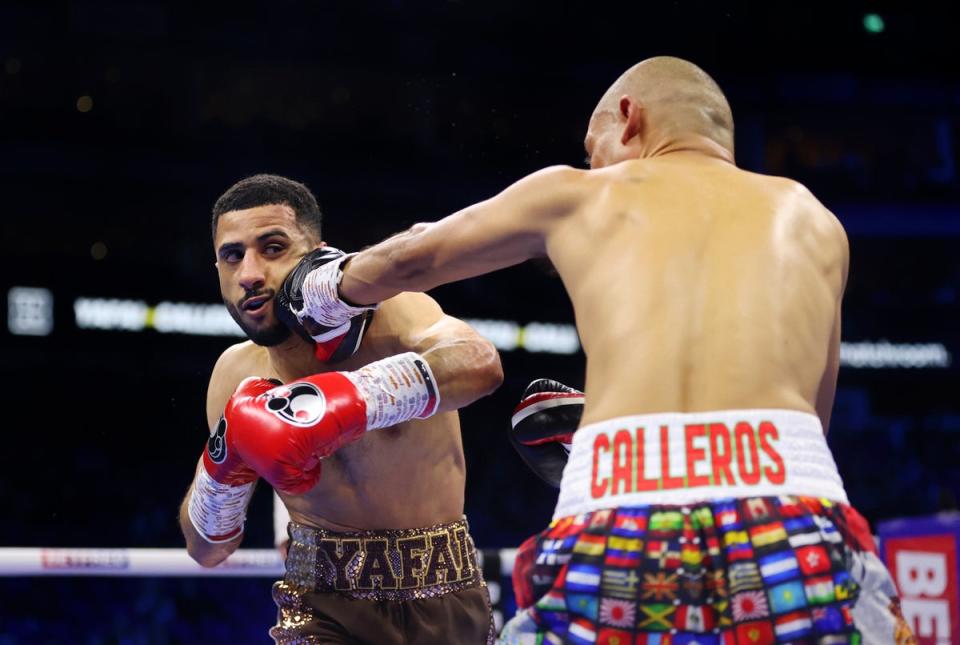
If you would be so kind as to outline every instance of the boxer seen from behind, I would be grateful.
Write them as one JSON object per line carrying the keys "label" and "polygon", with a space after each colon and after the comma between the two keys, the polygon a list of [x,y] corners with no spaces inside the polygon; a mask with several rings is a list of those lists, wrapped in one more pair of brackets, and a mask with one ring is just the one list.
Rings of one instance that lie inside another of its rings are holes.
{"label": "boxer seen from behind", "polygon": [[[571,443],[552,524],[522,550],[516,577],[523,610],[500,635],[506,642],[886,643],[911,641],[890,576],[879,559],[866,521],[851,507],[825,439],[838,374],[841,301],[848,269],[848,243],[840,222],[805,187],[790,179],[747,172],[735,166],[732,112],[719,86],[697,66],[675,57],[656,57],[629,68],[602,97],[589,122],[585,139],[590,171],[554,166],[527,176],[498,195],[431,224],[419,224],[347,260],[328,263],[317,274],[326,302],[316,307],[325,325],[341,324],[363,304],[500,269],[536,257],[549,257],[570,295],[587,360],[582,418],[570,425],[556,424],[556,439]],[[559,454],[542,427],[528,436],[531,417],[569,408],[570,392],[556,386],[552,408],[550,390],[540,382],[514,415],[524,448],[543,448],[553,463]],[[545,476],[556,475],[557,464],[548,462]]]}

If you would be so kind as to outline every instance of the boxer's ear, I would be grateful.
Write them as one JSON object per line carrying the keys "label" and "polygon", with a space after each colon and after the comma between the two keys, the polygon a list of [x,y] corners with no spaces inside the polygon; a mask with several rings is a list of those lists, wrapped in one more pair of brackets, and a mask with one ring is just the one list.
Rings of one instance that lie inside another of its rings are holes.
{"label": "boxer's ear", "polygon": [[633,100],[629,96],[625,95],[619,100],[619,110],[621,115],[625,120],[621,136],[621,145],[627,145],[629,141],[635,137],[643,138],[646,128],[646,112],[642,104]]}

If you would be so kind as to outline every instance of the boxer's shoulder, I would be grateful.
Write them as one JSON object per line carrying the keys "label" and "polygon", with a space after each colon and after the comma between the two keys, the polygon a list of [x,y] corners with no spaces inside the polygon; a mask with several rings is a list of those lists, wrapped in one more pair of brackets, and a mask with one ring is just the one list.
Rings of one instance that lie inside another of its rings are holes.
{"label": "boxer's shoulder", "polygon": [[836,249],[843,255],[848,254],[848,242],[846,232],[840,220],[803,184],[798,181],[784,177],[772,177],[771,179],[777,182],[778,188],[784,196],[797,204],[797,209],[801,211],[809,224],[821,238],[832,240],[836,245]]}
{"label": "boxer's shoulder", "polygon": [[564,165],[555,165],[534,172],[514,184],[501,194],[500,198],[524,208],[528,216],[534,214],[552,219],[572,212],[578,204],[583,202],[603,179],[597,171],[579,169]]}
{"label": "boxer's shoulder", "polygon": [[207,391],[207,413],[208,421],[214,422],[218,419],[230,397],[244,379],[253,375],[268,377],[274,375],[264,373],[265,349],[256,345],[249,340],[229,346],[220,356],[213,367]]}
{"label": "boxer's shoulder", "polygon": [[413,324],[417,311],[423,308],[422,298],[434,302],[429,297],[419,294],[405,292],[383,301],[368,325],[359,349],[355,356],[343,362],[338,368],[345,369],[353,369],[378,359],[386,357],[395,353],[396,340]]}
{"label": "boxer's shoulder", "polygon": [[447,314],[434,299],[423,293],[411,293],[407,292],[390,299],[383,304],[388,310],[388,315],[384,316],[383,327],[379,337],[381,345],[390,355],[408,351],[423,352],[438,344],[454,341],[460,342],[464,341],[471,342],[479,340],[484,343],[488,343],[468,323]]}
{"label": "boxer's shoulder", "polygon": [[435,300],[424,293],[404,292],[385,301],[378,312],[382,317],[378,331],[383,335],[389,335],[392,339],[408,335],[412,329],[421,325],[428,321],[432,323],[440,318],[444,314]]}
{"label": "boxer's shoulder", "polygon": [[558,164],[546,167],[532,173],[527,178],[528,181],[544,182],[555,182],[586,181],[596,172],[583,169],[575,168],[571,166]]}
{"label": "boxer's shoulder", "polygon": [[777,219],[781,229],[791,233],[783,237],[784,243],[800,247],[806,250],[809,256],[816,259],[816,264],[831,274],[834,285],[842,291],[849,268],[849,242],[842,222],[802,183],[786,177],[755,175],[765,181],[772,196],[770,201],[777,206],[771,210],[772,216]]}
{"label": "boxer's shoulder", "polygon": [[781,198],[788,198],[802,208],[810,211],[814,211],[836,220],[834,216],[812,192],[808,187],[799,181],[788,177],[755,173],[739,169],[737,170],[745,176],[753,178],[755,181],[764,183],[767,190]]}
{"label": "boxer's shoulder", "polygon": [[[217,377],[228,378],[233,375],[256,367],[263,362],[267,350],[248,340],[230,346],[223,351],[213,367],[213,375]],[[237,382],[250,375],[248,373],[242,375]]]}
{"label": "boxer's shoulder", "polygon": [[841,222],[803,183],[788,177],[762,174],[736,168],[736,173],[757,190],[759,194],[778,207],[772,212],[783,216],[794,217],[799,216],[799,220],[805,226],[812,226],[845,242],[846,234]]}

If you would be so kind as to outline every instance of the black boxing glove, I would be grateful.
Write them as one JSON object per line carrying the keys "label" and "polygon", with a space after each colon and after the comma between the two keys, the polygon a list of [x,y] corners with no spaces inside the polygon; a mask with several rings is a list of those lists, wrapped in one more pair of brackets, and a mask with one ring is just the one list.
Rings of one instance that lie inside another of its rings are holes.
{"label": "black boxing glove", "polygon": [[374,308],[367,308],[340,325],[335,327],[325,326],[315,321],[307,312],[303,287],[308,275],[320,267],[335,261],[339,264],[346,256],[345,252],[332,247],[326,246],[314,250],[304,256],[287,276],[275,299],[275,311],[278,318],[289,328],[307,340],[315,343],[315,355],[322,362],[339,362],[353,355],[358,349],[368,325],[373,317]]}
{"label": "black boxing glove", "polygon": [[529,384],[513,414],[510,441],[526,464],[539,476],[550,485],[559,488],[564,467],[567,461],[574,433],[579,425],[584,405],[584,396],[582,392],[550,379],[538,379]]}

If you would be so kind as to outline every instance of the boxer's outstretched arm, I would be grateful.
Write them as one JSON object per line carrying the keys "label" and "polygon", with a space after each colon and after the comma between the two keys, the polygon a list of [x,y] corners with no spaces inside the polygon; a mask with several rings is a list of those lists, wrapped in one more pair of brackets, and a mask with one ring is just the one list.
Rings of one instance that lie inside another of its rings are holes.
{"label": "boxer's outstretched arm", "polygon": [[346,264],[339,294],[344,300],[359,304],[381,302],[403,291],[425,291],[439,285],[483,274],[546,255],[547,234],[559,221],[579,207],[585,193],[582,186],[589,180],[586,172],[563,166],[556,166],[539,171],[517,182],[495,197],[462,210],[435,223],[419,224],[359,253]]}

